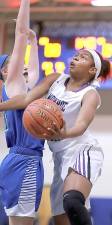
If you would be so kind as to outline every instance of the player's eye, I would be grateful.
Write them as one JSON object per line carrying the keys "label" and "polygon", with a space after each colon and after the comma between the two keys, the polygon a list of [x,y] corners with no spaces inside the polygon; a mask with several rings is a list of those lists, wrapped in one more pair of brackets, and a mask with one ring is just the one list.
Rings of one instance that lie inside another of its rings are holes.
{"label": "player's eye", "polygon": [[81,58],[85,58],[85,55],[81,54],[80,56]]}

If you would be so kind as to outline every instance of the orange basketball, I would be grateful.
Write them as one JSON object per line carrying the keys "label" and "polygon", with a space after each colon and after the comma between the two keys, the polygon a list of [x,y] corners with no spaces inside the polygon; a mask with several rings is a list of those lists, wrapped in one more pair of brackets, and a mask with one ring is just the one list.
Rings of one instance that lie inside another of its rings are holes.
{"label": "orange basketball", "polygon": [[58,106],[58,105],[51,100],[47,99],[39,99],[34,101],[30,104],[28,106],[25,110],[23,116],[23,124],[26,130],[35,137],[44,139],[44,135],[42,134],[46,133],[49,138],[51,135],[49,130],[48,132],[48,128],[55,129],[54,123],[56,124],[57,128],[61,129],[63,126],[63,117],[61,109]]}

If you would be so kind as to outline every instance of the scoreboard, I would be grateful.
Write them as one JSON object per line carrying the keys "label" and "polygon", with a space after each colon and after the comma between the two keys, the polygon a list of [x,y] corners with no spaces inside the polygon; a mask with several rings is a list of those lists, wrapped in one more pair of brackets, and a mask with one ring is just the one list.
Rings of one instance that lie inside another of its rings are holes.
{"label": "scoreboard", "polygon": [[[45,37],[43,36],[38,39],[39,53],[40,69],[40,73],[41,77],[47,76],[51,73],[53,72],[57,72],[62,73],[62,72],[69,73],[69,66],[71,59],[75,53],[79,50],[83,48],[90,48],[99,51],[102,55],[103,57],[108,59],[112,62],[112,43],[102,36],[96,37],[92,36],[82,37],[83,36],[77,37],[66,38],[60,37],[59,38]],[[110,75],[110,79],[104,83],[102,83],[101,88],[105,89],[109,89],[112,88],[112,75]],[[29,55],[27,50],[26,58],[30,57],[29,56]],[[29,49],[30,51],[30,47],[28,47]]]}

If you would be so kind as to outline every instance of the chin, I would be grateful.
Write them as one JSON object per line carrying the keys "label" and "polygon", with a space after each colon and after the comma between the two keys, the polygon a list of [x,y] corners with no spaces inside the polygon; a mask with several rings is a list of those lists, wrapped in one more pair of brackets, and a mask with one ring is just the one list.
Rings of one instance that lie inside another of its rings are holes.
{"label": "chin", "polygon": [[71,68],[69,70],[69,74],[71,75],[75,74],[75,70]]}
{"label": "chin", "polygon": [[75,73],[74,68],[70,68],[69,71],[69,73]]}

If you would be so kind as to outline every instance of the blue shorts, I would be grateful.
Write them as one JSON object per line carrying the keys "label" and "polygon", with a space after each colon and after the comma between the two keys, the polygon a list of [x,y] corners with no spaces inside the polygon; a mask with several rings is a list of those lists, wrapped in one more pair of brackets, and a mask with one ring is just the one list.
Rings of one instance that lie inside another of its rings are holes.
{"label": "blue shorts", "polygon": [[35,155],[29,155],[19,154],[12,152],[8,154],[2,162],[0,166],[0,188],[2,200],[6,213],[9,216],[33,217],[35,217],[35,214],[38,209],[40,202],[42,193],[44,176],[43,166],[42,161],[42,157],[37,154]]}

